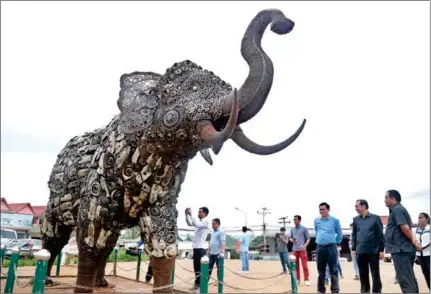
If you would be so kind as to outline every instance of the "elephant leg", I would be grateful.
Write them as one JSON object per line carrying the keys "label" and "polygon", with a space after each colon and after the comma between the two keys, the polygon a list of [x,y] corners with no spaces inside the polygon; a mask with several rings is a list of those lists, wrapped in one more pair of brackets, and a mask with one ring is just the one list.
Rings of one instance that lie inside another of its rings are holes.
{"label": "elephant leg", "polygon": [[88,207],[85,202],[81,202],[80,216],[79,217],[77,231],[77,240],[79,251],[79,261],[77,278],[74,293],[92,293],[96,283],[96,277],[100,275],[99,271],[100,267],[105,267],[107,258],[114,247],[119,236],[119,232],[102,227],[101,223],[88,216],[87,210],[81,208],[84,207]]}
{"label": "elephant leg", "polygon": [[114,248],[112,247],[106,252],[106,256],[103,259],[103,263],[102,261],[100,262],[98,271],[96,277],[95,287],[99,287],[97,288],[103,287],[107,287],[109,286],[109,282],[105,279],[105,272],[106,264],[108,260],[108,258],[112,252]]}
{"label": "elephant leg", "polygon": [[145,253],[151,256],[151,263],[154,282],[153,285],[153,293],[173,293],[173,287],[170,287],[171,283],[171,276],[175,263],[175,259],[177,252],[177,248],[176,244],[177,234],[176,220],[177,212],[174,205],[163,205],[151,206],[148,210],[148,213],[158,215],[158,208],[164,212],[164,218],[149,216],[145,213],[140,220]]}
{"label": "elephant leg", "polygon": [[68,243],[73,227],[67,226],[62,224],[58,222],[53,224],[45,218],[43,220],[42,226],[46,228],[42,230],[42,248],[48,250],[51,256],[48,262],[47,271],[45,282],[45,285],[49,286],[53,286],[59,284],[51,278],[52,267],[56,258],[60,253],[65,245]]}
{"label": "elephant leg", "polygon": [[151,262],[154,280],[153,293],[173,293],[173,287],[161,288],[163,289],[156,289],[165,286],[169,286],[171,283],[171,276],[174,268],[175,262],[175,258],[168,259],[166,258],[158,258],[152,257]]}

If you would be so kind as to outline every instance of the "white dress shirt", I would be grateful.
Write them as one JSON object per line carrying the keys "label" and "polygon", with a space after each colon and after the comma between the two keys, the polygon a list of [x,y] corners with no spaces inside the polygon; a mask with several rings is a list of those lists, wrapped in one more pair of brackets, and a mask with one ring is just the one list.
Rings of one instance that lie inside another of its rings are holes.
{"label": "white dress shirt", "polygon": [[204,219],[198,220],[193,217],[189,215],[186,216],[186,221],[189,226],[192,226],[196,228],[194,234],[194,236],[192,244],[192,248],[195,249],[207,249],[208,245],[206,241],[209,231],[209,226],[208,222]]}

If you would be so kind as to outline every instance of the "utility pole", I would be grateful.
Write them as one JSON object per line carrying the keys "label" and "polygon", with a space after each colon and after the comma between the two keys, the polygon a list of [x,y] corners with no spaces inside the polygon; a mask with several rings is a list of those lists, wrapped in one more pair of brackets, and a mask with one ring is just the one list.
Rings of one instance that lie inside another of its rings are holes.
{"label": "utility pole", "polygon": [[256,212],[260,215],[262,215],[263,226],[264,246],[264,251],[266,254],[266,231],[265,216],[271,213],[270,212],[265,206],[264,208],[263,206],[262,211],[258,211]]}
{"label": "utility pole", "polygon": [[288,216],[284,216],[286,217],[281,217],[279,218],[280,222],[277,223],[283,224],[283,227],[286,227],[286,223],[290,224],[289,223],[292,221],[286,219],[288,219]]}

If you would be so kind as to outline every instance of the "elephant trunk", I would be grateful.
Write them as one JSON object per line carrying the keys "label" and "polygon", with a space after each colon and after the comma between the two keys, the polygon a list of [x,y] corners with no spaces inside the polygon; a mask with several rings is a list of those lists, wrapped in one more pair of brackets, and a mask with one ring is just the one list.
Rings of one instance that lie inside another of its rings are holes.
{"label": "elephant trunk", "polygon": [[168,259],[166,258],[161,258],[151,257],[151,264],[154,277],[154,284],[153,293],[173,293],[173,287],[169,285],[171,285],[171,276],[174,268],[175,262],[175,258]]}
{"label": "elephant trunk", "polygon": [[[237,122],[238,125],[245,122],[253,117],[263,106],[270,91],[272,84],[274,71],[272,61],[264,51],[261,46],[261,40],[267,26],[272,22],[271,30],[280,35],[289,33],[294,28],[294,22],[285,17],[281,11],[276,9],[268,9],[259,12],[249,25],[242,40],[241,51],[243,57],[249,65],[249,73],[244,83],[238,92],[240,105],[240,109]],[[233,94],[226,101],[223,108],[223,114],[228,116],[230,111],[233,100]]]}

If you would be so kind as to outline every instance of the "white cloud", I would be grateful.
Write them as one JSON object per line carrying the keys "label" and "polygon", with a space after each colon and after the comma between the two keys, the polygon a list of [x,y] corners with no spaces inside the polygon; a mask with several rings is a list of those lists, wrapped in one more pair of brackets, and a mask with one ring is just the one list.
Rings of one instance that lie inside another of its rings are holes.
{"label": "white cloud", "polygon": [[[354,214],[354,201],[358,198],[368,199],[374,212],[383,214],[387,212],[382,201],[385,191],[391,188],[399,189],[403,196],[430,186],[430,130],[429,53],[430,47],[429,4],[425,2],[398,2],[386,3],[364,2],[204,2],[171,2],[168,9],[166,2],[111,2],[101,3],[63,2],[6,2],[2,4],[1,19],[2,56],[1,61],[2,127],[47,138],[64,138],[64,145],[72,136],[106,125],[118,111],[116,104],[121,74],[139,70],[163,72],[176,61],[191,59],[237,87],[244,81],[248,69],[240,54],[240,42],[246,26],[260,9],[274,7],[281,8],[297,25],[288,36],[278,36],[267,30],[262,44],[274,63],[275,77],[271,93],[262,111],[243,127],[248,135],[263,145],[280,141],[295,131],[304,117],[308,119],[304,132],[296,142],[286,150],[272,156],[257,156],[245,153],[230,141],[215,159],[214,167],[207,166],[199,157],[192,161],[179,200],[179,211],[191,205],[195,210],[205,204],[211,209],[211,217],[219,216],[227,227],[242,225],[243,215],[233,209],[235,205],[248,212],[249,224],[257,224],[262,221],[255,211],[265,205],[272,211],[267,221],[274,225],[280,216],[302,214],[305,224],[312,224],[320,201],[331,203],[333,213],[347,225]],[[46,183],[56,155],[2,153],[2,195],[14,201],[28,200],[38,204],[46,202],[48,195]]]}

